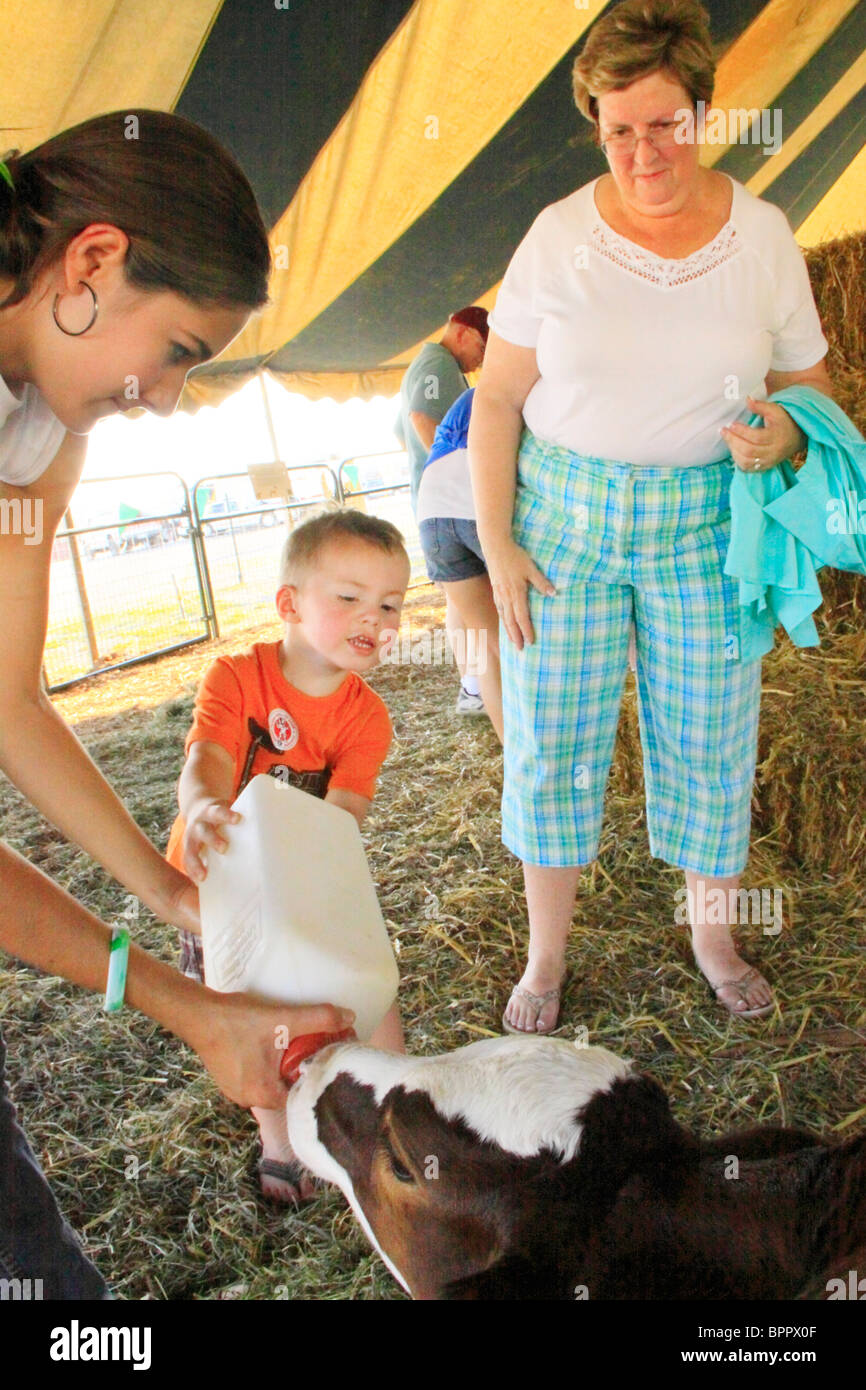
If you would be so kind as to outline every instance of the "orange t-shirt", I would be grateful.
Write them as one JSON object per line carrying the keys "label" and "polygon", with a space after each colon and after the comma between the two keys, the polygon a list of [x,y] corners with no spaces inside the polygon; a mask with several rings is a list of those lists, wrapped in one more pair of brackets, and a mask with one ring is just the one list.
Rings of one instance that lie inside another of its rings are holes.
{"label": "orange t-shirt", "polygon": [[[261,739],[249,770],[249,777],[267,772],[279,777],[281,767],[297,773],[326,772],[327,789],[343,788],[372,799],[377,777],[391,742],[391,723],[383,701],[356,672],[349,672],[335,692],[325,696],[311,696],[293,687],[283,675],[279,661],[280,643],[257,643],[245,654],[218,657],[206,672],[196,696],[193,723],[185,744],[187,753],[194,742],[203,740],[219,744],[234,758],[233,796],[237,792],[253,741]],[[171,831],[165,857],[182,871],[181,845],[186,823],[178,816]]]}

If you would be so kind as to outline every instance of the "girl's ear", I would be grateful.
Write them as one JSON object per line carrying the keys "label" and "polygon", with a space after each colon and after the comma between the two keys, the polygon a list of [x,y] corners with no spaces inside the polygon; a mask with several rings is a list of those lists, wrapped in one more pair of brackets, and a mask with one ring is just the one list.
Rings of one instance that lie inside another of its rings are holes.
{"label": "girl's ear", "polygon": [[125,232],[111,224],[98,223],[90,225],[70,241],[64,253],[62,271],[69,290],[75,290],[82,279],[100,281],[108,276],[120,274],[125,278],[124,267],[129,246],[129,239]]}
{"label": "girl's ear", "polygon": [[276,606],[279,617],[285,623],[298,623],[302,620],[298,604],[298,590],[296,585],[283,585],[278,590],[276,596]]}

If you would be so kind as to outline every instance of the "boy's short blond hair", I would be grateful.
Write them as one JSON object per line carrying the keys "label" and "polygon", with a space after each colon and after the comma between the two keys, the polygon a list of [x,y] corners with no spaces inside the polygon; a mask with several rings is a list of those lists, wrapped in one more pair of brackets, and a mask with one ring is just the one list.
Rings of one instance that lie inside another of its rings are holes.
{"label": "boy's short blond hair", "polygon": [[409,561],[403,537],[398,529],[388,521],[350,508],[339,508],[322,513],[308,520],[291,532],[284,545],[281,556],[279,574],[280,585],[298,585],[312,568],[324,548],[334,542],[362,541],[390,554],[402,554]]}

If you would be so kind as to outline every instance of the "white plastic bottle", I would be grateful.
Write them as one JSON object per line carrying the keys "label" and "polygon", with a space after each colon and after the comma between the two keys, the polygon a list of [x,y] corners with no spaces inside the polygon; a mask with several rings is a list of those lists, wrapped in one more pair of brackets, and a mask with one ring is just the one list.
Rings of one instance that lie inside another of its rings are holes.
{"label": "white plastic bottle", "polygon": [[352,814],[265,774],[254,777],[233,805],[244,819],[225,828],[229,846],[225,854],[209,853],[207,876],[200,889],[205,980],[210,987],[224,992],[244,990],[272,1000],[296,1004],[329,1003],[354,1010],[357,1038],[367,1040],[386,1014],[398,991],[398,970],[369,870],[357,822]]}

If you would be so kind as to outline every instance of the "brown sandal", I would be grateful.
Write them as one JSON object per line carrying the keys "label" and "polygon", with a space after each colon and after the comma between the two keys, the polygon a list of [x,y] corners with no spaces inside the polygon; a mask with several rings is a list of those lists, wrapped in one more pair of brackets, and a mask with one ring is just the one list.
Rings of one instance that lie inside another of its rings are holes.
{"label": "brown sandal", "polygon": [[304,1178],[312,1176],[309,1171],[298,1159],[284,1161],[261,1156],[257,1161],[256,1168],[260,1183],[263,1177],[269,1177],[284,1183],[290,1188],[296,1189],[297,1196],[293,1198],[289,1197],[283,1198],[265,1191],[262,1185],[261,1194],[264,1199],[278,1205],[300,1207],[314,1199],[301,1194],[301,1184]]}

